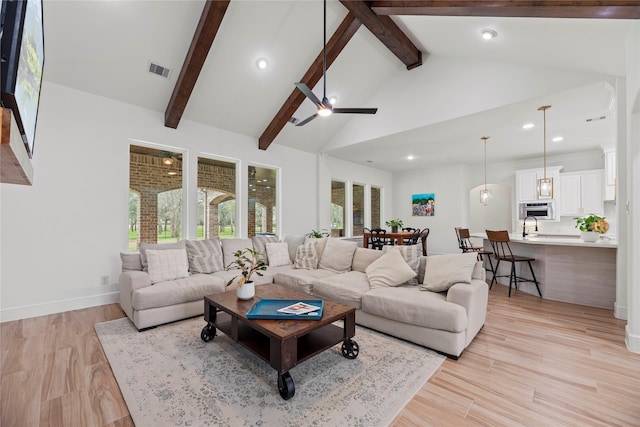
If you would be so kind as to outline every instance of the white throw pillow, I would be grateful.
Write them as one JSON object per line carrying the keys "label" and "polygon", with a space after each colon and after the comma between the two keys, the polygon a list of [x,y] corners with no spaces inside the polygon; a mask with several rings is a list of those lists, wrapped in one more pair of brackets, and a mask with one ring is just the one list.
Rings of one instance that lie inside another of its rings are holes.
{"label": "white throw pillow", "polygon": [[336,238],[330,238],[327,242],[319,262],[319,268],[339,273],[351,271],[351,267],[355,251],[358,243],[346,241]]}
{"label": "white throw pillow", "polygon": [[229,239],[221,239],[222,246],[223,250],[223,256],[225,268],[237,259],[233,254],[238,251],[243,251],[248,248],[253,249],[253,244],[251,239],[247,238],[233,238]]}
{"label": "white throw pillow", "polygon": [[160,250],[185,249],[185,240],[180,241],[175,243],[163,244],[139,243],[139,250],[141,257],[141,261],[144,271],[147,271],[148,267],[148,264],[146,256],[146,250]]}
{"label": "white throw pillow", "polygon": [[317,242],[313,240],[310,240],[297,248],[294,266],[295,269],[317,269],[318,258],[317,251]]}
{"label": "white throw pillow", "polygon": [[317,257],[319,261],[322,257],[324,250],[329,239],[329,237],[318,238],[314,238],[306,236],[304,243],[306,243],[305,244],[312,241],[315,241],[317,245],[316,247]]}
{"label": "white throw pillow", "polygon": [[189,276],[188,269],[189,265],[188,262],[186,249],[171,249],[167,250],[146,250],[148,266],[148,273],[151,279],[152,283],[156,283],[160,282],[185,278]]}
{"label": "white throw pillow", "polygon": [[470,253],[430,256],[426,257],[425,274],[421,289],[436,292],[442,292],[447,290],[453,285],[457,283],[471,283],[472,272],[477,261],[477,253]]}
{"label": "white throw pillow", "polygon": [[259,253],[256,258],[259,260],[264,260],[267,265],[271,264],[270,263],[269,256],[266,248],[266,244],[278,242],[278,237],[270,235],[260,235],[251,237],[253,249]]}
{"label": "white throw pillow", "polygon": [[379,258],[368,266],[365,271],[371,289],[386,287],[392,287],[400,285],[415,277],[416,273],[408,266],[401,254],[399,250],[389,250]]}
{"label": "white throw pillow", "polygon": [[391,246],[387,245],[383,247],[383,252],[386,252],[390,250],[398,250],[402,254],[403,258],[409,267],[416,273],[416,277],[409,280],[409,284],[419,285],[417,277],[419,273],[420,259],[421,254],[422,256],[422,250],[420,245],[405,245]]}
{"label": "white throw pillow", "polygon": [[186,246],[189,265],[189,270],[194,273],[203,273],[207,274],[225,270],[224,269],[222,247],[219,238],[212,238],[214,239],[196,240],[186,240]]}
{"label": "white throw pillow", "polygon": [[288,244],[285,242],[280,242],[278,243],[266,243],[266,251],[269,262],[269,266],[273,267],[289,265],[291,264],[288,248]]}

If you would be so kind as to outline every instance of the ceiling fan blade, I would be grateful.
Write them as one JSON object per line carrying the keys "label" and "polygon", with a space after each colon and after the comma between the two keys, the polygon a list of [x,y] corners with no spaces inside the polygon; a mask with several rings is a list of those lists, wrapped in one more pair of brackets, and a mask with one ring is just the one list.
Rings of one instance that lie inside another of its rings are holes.
{"label": "ceiling fan blade", "polygon": [[343,113],[364,114],[376,114],[376,113],[378,109],[376,108],[333,108],[333,113],[341,114]]}
{"label": "ceiling fan blade", "polygon": [[298,89],[318,107],[320,107],[323,105],[322,103],[318,98],[305,83],[301,82],[296,82],[295,84]]}
{"label": "ceiling fan blade", "polygon": [[295,125],[296,127],[305,125],[306,124],[314,119],[319,115],[316,113],[299,122],[298,121]]}

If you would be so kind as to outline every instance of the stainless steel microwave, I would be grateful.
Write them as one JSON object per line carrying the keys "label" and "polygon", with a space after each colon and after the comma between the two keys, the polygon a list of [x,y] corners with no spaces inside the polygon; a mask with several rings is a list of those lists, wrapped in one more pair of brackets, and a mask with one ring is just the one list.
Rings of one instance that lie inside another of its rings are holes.
{"label": "stainless steel microwave", "polygon": [[533,202],[519,203],[519,219],[522,220],[529,216],[541,220],[556,220],[555,201],[543,201],[541,202]]}

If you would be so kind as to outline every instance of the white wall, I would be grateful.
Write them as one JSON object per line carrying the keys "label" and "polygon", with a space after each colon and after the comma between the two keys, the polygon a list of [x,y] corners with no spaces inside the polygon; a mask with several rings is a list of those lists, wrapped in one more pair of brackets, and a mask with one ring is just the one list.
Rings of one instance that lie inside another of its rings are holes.
{"label": "white wall", "polygon": [[[196,157],[200,152],[240,159],[240,176],[244,179],[249,161],[281,168],[282,232],[286,234],[303,234],[318,223],[318,164],[316,155],[272,144],[268,151],[258,150],[255,139],[183,120],[177,130],[163,127],[163,114],[53,84],[45,81],[42,92],[33,164],[35,172],[33,186],[1,184],[0,228],[1,232],[0,313],[2,321],[39,315],[116,301],[117,282],[120,269],[119,252],[127,250],[129,143],[139,141],[160,144],[186,150],[185,181],[189,183],[186,206],[195,205]],[[195,211],[188,209],[190,227],[185,237],[194,238]],[[110,286],[100,286],[100,276],[109,275]],[[241,190],[246,193],[246,181]]]}
{"label": "white wall", "polygon": [[[393,212],[392,216],[402,219],[405,225],[422,229],[427,227],[431,230],[428,239],[429,255],[447,253],[458,253],[459,251],[454,228],[468,223],[469,208],[468,167],[464,165],[449,165],[445,167],[436,167],[425,169],[394,173],[393,178],[393,195],[392,200]],[[424,193],[434,193],[435,201],[435,215],[431,217],[412,216],[411,198],[413,194],[421,194]]]}

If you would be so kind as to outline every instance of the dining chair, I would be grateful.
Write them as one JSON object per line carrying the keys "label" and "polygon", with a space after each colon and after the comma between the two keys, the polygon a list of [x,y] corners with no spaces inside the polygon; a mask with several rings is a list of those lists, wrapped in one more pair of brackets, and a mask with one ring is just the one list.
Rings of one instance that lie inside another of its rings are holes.
{"label": "dining chair", "polygon": [[406,227],[401,229],[404,232],[410,232],[414,233],[413,235],[403,239],[403,245],[417,244],[417,238],[415,242],[413,242],[413,238],[417,231],[418,236],[419,238],[420,229],[410,227]]}
{"label": "dining chair", "polygon": [[371,229],[364,227],[363,230],[363,235],[366,235],[368,232],[369,236],[367,238],[367,243],[366,247],[371,247],[372,242],[371,237]]}
{"label": "dining chair", "polygon": [[386,230],[379,228],[371,229],[371,235],[370,233],[371,239],[370,244],[372,249],[382,250],[385,245],[392,245],[393,243],[392,239],[386,236]]}
{"label": "dining chair", "polygon": [[456,226],[455,230],[458,241],[459,247],[463,253],[474,252],[477,254],[477,260],[482,261],[484,266],[485,255],[489,263],[489,268],[484,268],[493,273],[495,273],[491,257],[494,252],[486,250],[482,247],[478,247],[474,246],[471,240],[470,235],[469,229],[457,227]]}
{"label": "dining chair", "polygon": [[429,228],[424,228],[420,233],[419,238],[422,246],[422,250],[423,256],[427,256],[427,240],[430,230]]}
{"label": "dining chair", "polygon": [[[497,262],[491,282],[490,286],[490,290],[497,277],[507,277],[507,275],[499,276],[497,274],[500,262],[503,261],[511,263],[511,268],[509,276],[510,280],[509,285],[509,296],[513,285],[517,291],[519,282],[530,282],[534,283],[541,298],[541,292],[531,263],[535,258],[524,256],[514,255],[509,244],[509,233],[505,230],[496,231],[486,230],[487,237],[491,244]],[[528,265],[533,279],[524,278],[516,275],[516,263],[524,263],[525,261]]]}

